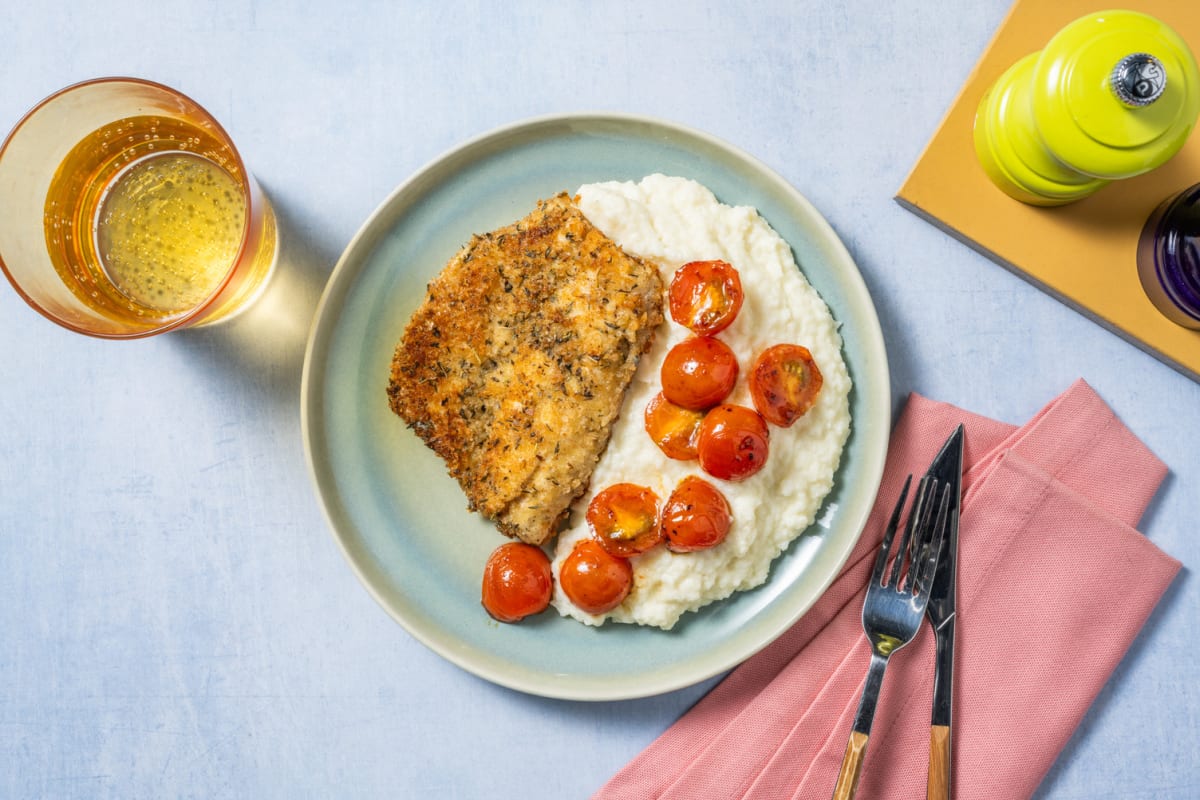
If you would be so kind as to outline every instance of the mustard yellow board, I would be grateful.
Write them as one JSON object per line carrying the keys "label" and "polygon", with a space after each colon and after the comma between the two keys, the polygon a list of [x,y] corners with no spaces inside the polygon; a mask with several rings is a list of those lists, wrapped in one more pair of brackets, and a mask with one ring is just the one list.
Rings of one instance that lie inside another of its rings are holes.
{"label": "mustard yellow board", "polygon": [[1083,15],[1119,6],[1154,15],[1175,29],[1200,58],[1200,0],[1150,0],[1104,3],[1075,0],[1017,0],[895,198],[903,205],[1194,379],[1200,381],[1200,331],[1185,329],[1164,318],[1144,294],[1136,272],[1136,247],[1144,222],[1162,200],[1177,191],[1200,181],[1200,133],[1193,132],[1178,155],[1151,173],[1113,183],[1089,197],[1064,206],[1050,208],[1030,206],[1010,198],[993,185],[978,163],[973,144],[973,121],[982,95],[1018,59],[1041,48],[1065,25]]}

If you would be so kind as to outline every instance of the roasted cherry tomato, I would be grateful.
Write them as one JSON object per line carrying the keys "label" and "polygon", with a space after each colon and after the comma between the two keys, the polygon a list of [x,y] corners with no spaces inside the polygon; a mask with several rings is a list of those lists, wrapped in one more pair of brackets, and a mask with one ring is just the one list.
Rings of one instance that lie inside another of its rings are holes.
{"label": "roasted cherry tomato", "polygon": [[591,614],[603,614],[618,606],[629,593],[633,582],[632,567],[627,559],[611,555],[594,539],[583,539],[576,544],[560,568],[559,583],[569,600],[580,609]]}
{"label": "roasted cherry tomato", "polygon": [[823,384],[823,377],[809,350],[799,345],[781,344],[767,349],[756,358],[750,375],[749,386],[753,402],[756,408],[768,422],[783,427],[789,427],[812,407]]}
{"label": "roasted cherry tomato", "polygon": [[710,483],[698,477],[688,476],[675,487],[662,511],[662,528],[669,549],[676,552],[688,552],[713,547],[725,539],[731,525],[732,513],[725,496]]}
{"label": "roasted cherry tomato", "polygon": [[629,483],[618,483],[605,488],[592,499],[586,511],[586,520],[593,534],[607,552],[615,556],[628,557],[649,550],[661,541],[662,535],[658,520],[658,510],[659,498],[648,488]]}
{"label": "roasted cherry tomato", "polygon": [[703,411],[687,409],[671,402],[660,392],[647,404],[644,414],[644,427],[650,437],[667,457],[678,460],[690,460],[697,458],[697,446],[699,426],[704,416]]}
{"label": "roasted cherry tomato", "polygon": [[752,409],[737,405],[725,404],[717,407],[708,412],[701,424],[698,443],[698,457],[703,470],[714,477],[731,481],[740,481],[754,474],[764,466],[768,455],[769,432],[765,421],[762,416]]}
{"label": "roasted cherry tomato", "polygon": [[552,595],[552,572],[549,559],[540,548],[526,543],[510,542],[500,546],[491,554],[484,569],[482,585],[482,604],[491,616],[501,622],[515,622],[527,616],[539,613],[547,608]]}
{"label": "roasted cherry tomato", "polygon": [[743,300],[743,293],[738,272],[729,263],[719,260],[707,261],[695,261],[683,265],[675,272],[669,290],[669,309],[672,319],[700,335],[713,335],[729,326],[740,310]]}
{"label": "roasted cherry tomato", "polygon": [[735,354],[725,343],[716,338],[701,336],[691,337],[676,345],[667,353],[660,371],[663,393],[668,400],[687,409],[701,410],[713,407],[726,398],[736,383],[739,368]]}

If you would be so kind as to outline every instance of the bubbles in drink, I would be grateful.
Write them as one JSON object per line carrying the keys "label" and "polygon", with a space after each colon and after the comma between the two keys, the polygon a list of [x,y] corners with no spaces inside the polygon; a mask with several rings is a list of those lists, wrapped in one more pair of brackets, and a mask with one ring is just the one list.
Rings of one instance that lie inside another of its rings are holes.
{"label": "bubbles in drink", "polygon": [[245,223],[246,204],[240,183],[214,162],[194,153],[176,151],[151,155],[134,162],[115,178],[102,200],[96,217],[95,238],[100,261],[112,284],[133,302],[157,311],[169,313],[189,309],[204,301],[217,289],[237,256]]}

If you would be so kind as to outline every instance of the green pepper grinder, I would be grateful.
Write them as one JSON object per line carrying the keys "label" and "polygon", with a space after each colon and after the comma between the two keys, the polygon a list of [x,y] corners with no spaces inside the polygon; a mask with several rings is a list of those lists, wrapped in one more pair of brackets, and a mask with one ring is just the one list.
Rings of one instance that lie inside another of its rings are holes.
{"label": "green pepper grinder", "polygon": [[1182,147],[1200,114],[1200,71],[1188,46],[1176,32],[1153,16],[1127,10],[1110,10],[1084,16],[1061,29],[1044,48],[1015,62],[985,94],[977,111],[974,130],[975,150],[985,172],[1001,190],[1022,202],[1042,206],[1062,205],[1086,197],[1112,181],[1146,173],[1167,161]]}

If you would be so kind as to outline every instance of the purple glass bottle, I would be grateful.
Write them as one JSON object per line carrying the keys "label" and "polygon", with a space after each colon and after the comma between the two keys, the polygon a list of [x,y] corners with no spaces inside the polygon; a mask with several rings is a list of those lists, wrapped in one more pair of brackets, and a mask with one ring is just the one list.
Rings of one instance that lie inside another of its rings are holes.
{"label": "purple glass bottle", "polygon": [[1147,220],[1139,241],[1137,257],[1139,275],[1146,294],[1162,314],[1175,323],[1188,328],[1200,330],[1200,184],[1196,184],[1167,199]]}

